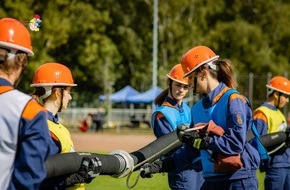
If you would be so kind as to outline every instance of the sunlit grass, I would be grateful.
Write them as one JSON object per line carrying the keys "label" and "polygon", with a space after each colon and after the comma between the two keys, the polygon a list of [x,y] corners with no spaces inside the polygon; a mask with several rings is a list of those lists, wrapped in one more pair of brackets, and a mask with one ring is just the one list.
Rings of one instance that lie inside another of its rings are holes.
{"label": "sunlit grass", "polygon": [[[98,177],[94,179],[91,183],[86,186],[86,190],[99,190],[97,189],[104,190],[128,190],[126,183],[127,177],[123,178],[114,178],[110,176],[98,176]],[[168,190],[169,188],[167,182],[167,175],[165,174],[155,174],[154,177],[144,179],[140,177],[135,187],[131,188],[134,190],[152,190],[156,189],[161,190]],[[130,177],[129,186],[132,186],[137,178],[138,172],[134,172]]]}
{"label": "sunlit grass", "polygon": [[[99,176],[93,180],[90,184],[86,185],[86,189],[89,190],[127,190],[130,188],[127,188],[126,183],[127,177],[123,178],[114,178],[110,176]],[[169,190],[168,184],[167,181],[167,175],[165,174],[155,174],[153,178],[150,178],[144,179],[140,177],[136,186],[131,189],[135,190]],[[264,190],[264,186],[263,182],[265,174],[266,173],[260,173],[258,170],[257,175],[257,176],[259,183],[259,190]],[[130,178],[129,185],[132,186],[137,178],[138,172],[134,172],[131,176]]]}
{"label": "sunlit grass", "polygon": [[257,172],[257,176],[259,184],[259,190],[264,190],[264,184],[265,172],[261,173],[258,171]]}

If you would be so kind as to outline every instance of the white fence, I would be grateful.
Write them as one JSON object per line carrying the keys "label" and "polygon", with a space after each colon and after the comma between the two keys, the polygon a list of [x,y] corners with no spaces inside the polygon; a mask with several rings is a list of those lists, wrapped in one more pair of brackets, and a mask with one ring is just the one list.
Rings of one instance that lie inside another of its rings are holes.
{"label": "white fence", "polygon": [[[122,108],[118,109],[112,109],[111,114],[111,118],[107,118],[109,114],[107,114],[105,126],[103,127],[112,128],[119,128],[122,126],[126,126],[126,125],[130,126],[131,122],[131,116],[134,115],[136,120],[142,121],[144,120],[149,121],[151,120],[152,110],[150,109],[131,109]],[[70,108],[60,113],[58,113],[60,121],[64,125],[71,130],[77,130],[78,127],[81,126],[82,122],[87,116],[90,113],[95,113],[97,112],[97,108]]]}

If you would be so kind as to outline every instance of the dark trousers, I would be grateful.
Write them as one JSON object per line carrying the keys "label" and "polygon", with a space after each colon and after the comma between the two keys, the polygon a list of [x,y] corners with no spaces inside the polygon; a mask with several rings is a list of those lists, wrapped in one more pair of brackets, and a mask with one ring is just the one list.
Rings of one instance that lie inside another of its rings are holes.
{"label": "dark trousers", "polygon": [[101,121],[96,121],[95,124],[95,130],[98,131],[102,130],[103,128],[103,122]]}
{"label": "dark trousers", "polygon": [[240,179],[236,180],[232,180],[215,182],[205,181],[202,186],[201,189],[202,190],[257,190],[258,188],[258,182],[256,178],[255,177],[251,177],[251,178]]}

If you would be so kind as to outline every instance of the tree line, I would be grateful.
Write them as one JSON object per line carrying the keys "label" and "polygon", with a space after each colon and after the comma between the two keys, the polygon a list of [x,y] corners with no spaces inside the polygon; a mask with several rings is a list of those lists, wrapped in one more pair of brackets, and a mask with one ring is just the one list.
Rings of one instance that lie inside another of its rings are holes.
{"label": "tree line", "polygon": [[[75,106],[96,106],[98,102],[98,96],[109,93],[111,85],[114,92],[129,84],[139,91],[150,90],[152,83],[153,17],[153,6],[154,0],[51,0],[44,1],[32,0],[6,0],[0,2],[0,17],[13,17],[27,24],[34,14],[40,14],[42,25],[39,32],[31,32],[35,56],[30,58],[30,63],[19,86],[21,90],[29,93],[33,90],[30,86],[35,69],[40,65],[46,62],[58,62],[67,65],[72,71],[75,81],[78,85],[74,91]],[[238,76],[247,75],[252,72],[256,75],[266,75],[269,71],[275,75],[284,75],[285,71],[289,71],[290,33],[290,2],[286,0],[270,0],[266,2],[262,0],[181,0],[177,1],[167,0],[158,0],[158,86],[166,88],[166,74],[172,66],[178,63],[182,55],[193,46],[202,44],[211,47],[220,57],[230,59],[233,63]],[[254,87],[258,91],[265,86],[266,81],[257,81]],[[241,81],[240,88],[247,88]],[[264,91],[256,96],[264,96]]]}

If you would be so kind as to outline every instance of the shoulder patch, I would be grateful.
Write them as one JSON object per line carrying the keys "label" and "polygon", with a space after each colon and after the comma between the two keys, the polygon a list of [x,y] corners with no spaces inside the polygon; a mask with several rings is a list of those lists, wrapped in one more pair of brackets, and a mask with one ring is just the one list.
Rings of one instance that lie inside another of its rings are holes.
{"label": "shoulder patch", "polygon": [[243,120],[242,114],[241,113],[237,113],[233,115],[233,122],[234,120],[235,124],[240,125],[242,125],[244,121]]}

